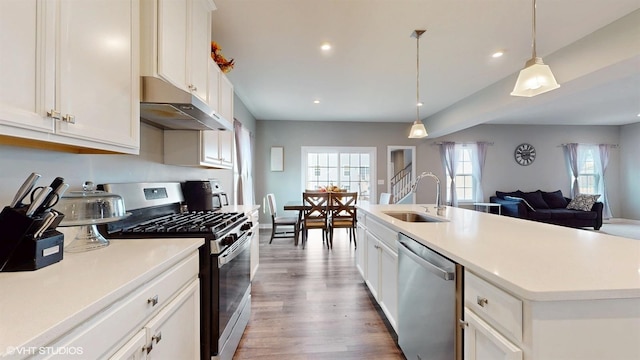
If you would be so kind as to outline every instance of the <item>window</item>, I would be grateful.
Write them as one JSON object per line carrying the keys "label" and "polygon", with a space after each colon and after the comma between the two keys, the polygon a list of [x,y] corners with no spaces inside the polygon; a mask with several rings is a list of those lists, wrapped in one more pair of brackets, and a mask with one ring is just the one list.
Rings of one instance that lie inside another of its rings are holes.
{"label": "window", "polygon": [[586,194],[598,194],[598,181],[599,177],[596,168],[596,154],[597,148],[590,146],[578,146],[578,185],[581,193]]}
{"label": "window", "polygon": [[[475,200],[474,191],[474,178],[472,161],[473,157],[472,148],[461,144],[459,145],[455,145],[456,167],[456,176],[455,180],[456,192],[456,197],[459,202],[471,202]],[[446,171],[447,175],[446,188],[447,202],[451,202],[450,196],[451,192],[451,178],[448,171]]]}
{"label": "window", "polygon": [[354,192],[358,192],[358,201],[368,201],[373,194],[374,189],[370,175],[375,163],[375,148],[348,147],[344,148],[322,147],[302,147],[302,169],[304,169],[303,186],[304,189],[316,189],[330,185],[338,186],[343,189]]}

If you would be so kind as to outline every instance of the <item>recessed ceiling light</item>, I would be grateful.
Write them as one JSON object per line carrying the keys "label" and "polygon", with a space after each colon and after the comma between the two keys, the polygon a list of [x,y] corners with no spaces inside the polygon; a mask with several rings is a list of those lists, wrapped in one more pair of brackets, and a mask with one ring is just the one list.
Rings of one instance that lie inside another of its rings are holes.
{"label": "recessed ceiling light", "polygon": [[493,59],[494,58],[498,58],[504,55],[504,52],[502,51],[498,51],[492,54]]}
{"label": "recessed ceiling light", "polygon": [[638,113],[637,116],[640,117],[640,113]]}
{"label": "recessed ceiling light", "polygon": [[417,105],[418,106],[420,107],[423,106],[423,102],[418,102]]}
{"label": "recessed ceiling light", "polygon": [[327,51],[331,49],[331,44],[325,42],[321,45],[321,49],[324,51]]}
{"label": "recessed ceiling light", "polygon": [[320,102],[320,100],[314,100],[313,103],[315,104],[319,104]]}

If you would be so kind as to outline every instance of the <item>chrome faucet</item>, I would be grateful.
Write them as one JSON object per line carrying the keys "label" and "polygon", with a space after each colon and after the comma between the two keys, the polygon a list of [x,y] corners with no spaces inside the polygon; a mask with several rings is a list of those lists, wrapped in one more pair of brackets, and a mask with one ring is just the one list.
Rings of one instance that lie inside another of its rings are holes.
{"label": "chrome faucet", "polygon": [[436,208],[437,210],[441,210],[445,208],[446,207],[441,204],[440,189],[440,181],[438,177],[434,174],[431,172],[424,172],[418,176],[412,186],[412,192],[415,193],[417,192],[417,188],[422,178],[427,177],[431,177],[435,179],[436,181]]}

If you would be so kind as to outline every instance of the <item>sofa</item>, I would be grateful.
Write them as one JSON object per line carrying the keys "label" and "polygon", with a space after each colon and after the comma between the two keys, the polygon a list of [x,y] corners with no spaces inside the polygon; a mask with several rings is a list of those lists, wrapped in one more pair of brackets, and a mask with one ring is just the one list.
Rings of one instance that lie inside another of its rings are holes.
{"label": "sofa", "polygon": [[595,201],[599,195],[579,195],[574,199],[565,197],[560,190],[549,192],[539,190],[530,192],[517,191],[508,192],[496,191],[496,195],[490,197],[490,202],[501,204],[501,211],[503,215],[553,224],[577,228],[582,227],[592,227],[597,231],[602,225],[602,219],[603,203]]}

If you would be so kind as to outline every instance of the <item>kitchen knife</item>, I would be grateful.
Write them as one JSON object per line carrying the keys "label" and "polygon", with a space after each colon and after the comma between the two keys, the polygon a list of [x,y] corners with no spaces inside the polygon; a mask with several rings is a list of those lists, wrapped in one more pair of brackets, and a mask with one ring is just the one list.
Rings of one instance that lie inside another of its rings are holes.
{"label": "kitchen knife", "polygon": [[53,188],[49,187],[45,187],[40,190],[40,191],[29,206],[25,215],[30,218],[35,213],[37,209],[41,207],[47,197],[51,194]]}
{"label": "kitchen knife", "polygon": [[52,198],[51,202],[46,204],[46,207],[50,208],[53,207],[62,196],[69,187],[69,184],[65,183],[64,183],[57,187],[59,188],[53,190],[53,194],[56,196],[52,197]]}
{"label": "kitchen knife", "polygon": [[47,213],[44,217],[44,219],[41,226],[38,230],[34,235],[35,240],[36,239],[40,238],[53,222],[57,216],[57,213],[54,211],[52,211]]}
{"label": "kitchen knife", "polygon": [[11,208],[14,208],[19,205],[22,205],[21,202],[26,195],[30,193],[38,179],[42,176],[36,173],[32,173],[25,181],[19,189],[10,205]]}
{"label": "kitchen knife", "polygon": [[55,193],[58,188],[64,184],[64,178],[60,177],[56,177],[49,186],[50,189],[52,189],[47,196],[40,205],[35,211],[35,215],[40,215],[48,208],[50,203],[53,204],[55,198],[56,200]]}

